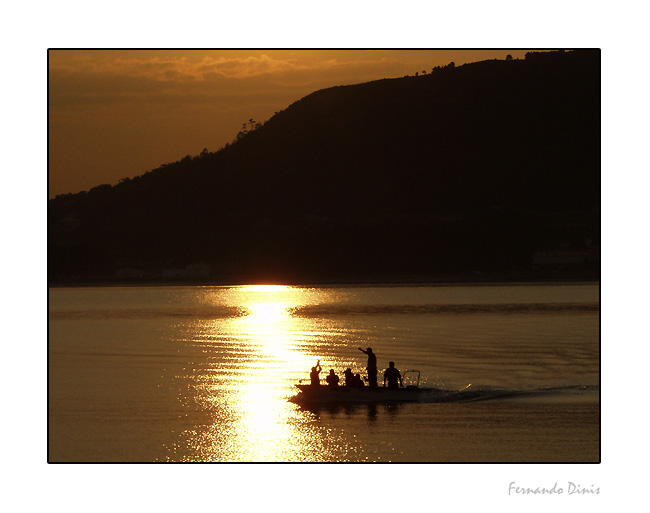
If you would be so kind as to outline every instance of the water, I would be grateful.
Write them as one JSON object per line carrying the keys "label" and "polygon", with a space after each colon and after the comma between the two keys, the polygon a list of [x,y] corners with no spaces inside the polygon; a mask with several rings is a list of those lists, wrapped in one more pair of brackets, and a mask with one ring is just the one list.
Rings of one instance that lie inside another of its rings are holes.
{"label": "water", "polygon": [[[49,461],[134,461],[439,462],[594,462],[600,460],[599,351],[599,290],[596,284],[526,285],[363,287],[285,287],[281,286],[185,287],[57,288],[49,290]],[[371,346],[378,357],[378,367],[383,370],[392,359],[400,370],[419,369],[421,386],[446,389],[444,398],[425,394],[421,402],[392,405],[360,405],[305,409],[287,400],[298,392],[294,384],[308,381],[310,368],[320,359],[324,376],[332,367],[341,376],[345,367],[365,375],[365,355],[357,350]]]}

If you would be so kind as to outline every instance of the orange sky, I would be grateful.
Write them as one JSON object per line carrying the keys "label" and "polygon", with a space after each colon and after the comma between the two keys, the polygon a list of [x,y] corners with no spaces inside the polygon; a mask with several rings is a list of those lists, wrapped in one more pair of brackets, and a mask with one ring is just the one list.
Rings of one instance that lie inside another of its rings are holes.
{"label": "orange sky", "polygon": [[264,122],[276,112],[316,90],[331,86],[357,83],[412,74],[454,61],[456,65],[494,58],[504,59],[507,54],[522,59],[527,50],[127,50],[92,51],[50,50],[49,58],[49,196],[85,190],[104,183],[115,184],[122,178],[140,175],[165,163],[176,161],[188,154],[195,155],[205,148],[213,152],[234,139],[243,122],[250,118]]}

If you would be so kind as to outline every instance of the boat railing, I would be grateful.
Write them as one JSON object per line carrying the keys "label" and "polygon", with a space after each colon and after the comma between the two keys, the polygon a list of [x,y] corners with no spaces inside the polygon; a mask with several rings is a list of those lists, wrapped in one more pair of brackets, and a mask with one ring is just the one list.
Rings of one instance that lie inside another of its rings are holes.
{"label": "boat railing", "polygon": [[407,374],[417,374],[417,385],[414,386],[419,389],[420,375],[420,371],[418,370],[412,369],[414,370],[408,370],[404,371],[402,377],[402,378],[405,383]]}

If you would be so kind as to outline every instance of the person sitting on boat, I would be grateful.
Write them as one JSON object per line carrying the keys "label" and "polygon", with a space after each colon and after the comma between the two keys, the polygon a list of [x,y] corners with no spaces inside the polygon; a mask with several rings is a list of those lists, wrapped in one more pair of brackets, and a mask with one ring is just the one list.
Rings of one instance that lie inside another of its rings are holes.
{"label": "person sitting on boat", "polygon": [[319,374],[321,371],[320,361],[318,361],[316,366],[311,368],[310,378],[311,380],[311,385],[314,386],[319,386],[320,384]]}
{"label": "person sitting on boat", "polygon": [[384,386],[386,386],[386,381],[388,381],[388,389],[398,389],[398,379],[399,381],[399,386],[403,388],[402,378],[399,370],[395,368],[395,365],[393,361],[389,361],[389,368],[386,369],[384,373]]}
{"label": "person sitting on boat", "polygon": [[358,373],[354,376],[353,381],[353,386],[356,388],[360,388],[364,387],[364,383],[359,373]]}
{"label": "person sitting on boat", "polygon": [[357,348],[363,353],[368,355],[368,361],[367,366],[369,387],[375,388],[378,386],[377,381],[377,360],[376,356],[373,352],[371,347],[368,347],[365,351],[361,348]]}
{"label": "person sitting on boat", "polygon": [[339,381],[339,377],[335,374],[334,369],[331,369],[329,374],[326,378],[326,381],[329,387],[336,388],[338,385]]}
{"label": "person sitting on boat", "polygon": [[345,386],[348,387],[353,387],[354,385],[354,376],[350,368],[347,368],[344,372],[345,382]]}

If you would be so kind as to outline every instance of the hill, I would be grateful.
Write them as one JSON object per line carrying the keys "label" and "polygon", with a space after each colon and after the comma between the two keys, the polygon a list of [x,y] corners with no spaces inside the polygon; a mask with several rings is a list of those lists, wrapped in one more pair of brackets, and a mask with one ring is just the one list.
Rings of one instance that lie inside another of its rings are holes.
{"label": "hill", "polygon": [[600,232],[600,51],[586,51],[529,53],[524,60],[489,61],[435,69],[429,74],[323,89],[302,98],[263,124],[240,134],[234,143],[217,152],[182,159],[113,186],[103,185],[84,193],[64,195],[48,201],[48,269],[50,284],[135,279],[194,279],[217,283],[273,281],[286,283],[462,280],[471,279],[598,279],[598,251]]}

